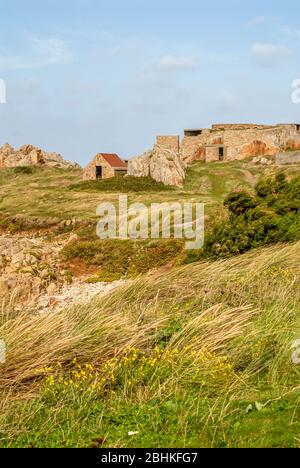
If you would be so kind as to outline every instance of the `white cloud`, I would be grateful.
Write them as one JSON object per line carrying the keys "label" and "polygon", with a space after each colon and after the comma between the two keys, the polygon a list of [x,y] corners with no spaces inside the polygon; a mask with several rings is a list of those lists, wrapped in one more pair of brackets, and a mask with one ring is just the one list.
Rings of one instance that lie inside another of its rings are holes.
{"label": "white cloud", "polygon": [[185,56],[165,55],[160,58],[155,65],[155,68],[162,71],[188,70],[195,69],[197,65],[195,60],[193,58]]}
{"label": "white cloud", "polygon": [[279,65],[286,59],[292,55],[292,51],[288,48],[284,46],[268,43],[257,43],[252,46],[251,51],[252,56],[255,60],[258,65],[265,67],[273,67]]}
{"label": "white cloud", "polygon": [[39,68],[50,65],[56,65],[69,62],[72,58],[71,54],[63,40],[56,38],[44,38],[34,37],[30,39],[28,51],[22,56],[9,54],[4,52],[0,53],[0,70],[9,70],[26,69]]}

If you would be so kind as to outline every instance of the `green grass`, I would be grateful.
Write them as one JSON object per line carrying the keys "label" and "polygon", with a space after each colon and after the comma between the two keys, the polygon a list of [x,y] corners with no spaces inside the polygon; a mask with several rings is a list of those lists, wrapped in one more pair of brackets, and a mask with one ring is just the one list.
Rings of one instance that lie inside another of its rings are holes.
{"label": "green grass", "polygon": [[176,189],[174,187],[166,186],[162,183],[158,183],[149,177],[142,177],[140,178],[129,176],[125,177],[117,177],[108,179],[100,180],[95,180],[83,181],[76,184],[69,186],[70,190],[78,191],[97,192],[116,192],[121,193],[144,192],[148,193],[157,192],[172,191]]}
{"label": "green grass", "polygon": [[[80,172],[45,169],[0,171],[0,213],[4,228],[15,219],[10,229],[18,231],[28,228],[28,220],[39,219],[50,223],[75,217],[90,224],[75,228],[80,238],[63,249],[62,260],[67,263],[77,259],[100,269],[89,281],[109,281],[124,277],[132,277],[126,284],[107,297],[97,298],[84,305],[64,310],[58,314],[34,315],[25,310],[17,314],[8,307],[0,311],[0,337],[7,343],[7,363],[0,368],[0,447],[300,447],[299,385],[300,369],[291,359],[291,343],[300,337],[300,243],[257,250],[227,260],[197,263],[197,255],[184,259],[181,243],[163,242],[100,241],[95,237],[96,207],[102,201],[118,202],[117,180],[110,181],[103,192],[93,183],[82,183]],[[223,213],[223,201],[233,188],[246,188],[249,192],[263,175],[274,175],[275,167],[260,168],[243,161],[226,164],[195,164],[189,170],[184,190],[135,191],[131,185],[129,201],[149,203],[168,201],[205,201],[208,214],[214,220]],[[297,168],[285,168],[289,177],[297,174]],[[194,262],[183,267],[175,266],[182,261]],[[159,268],[170,263],[174,268]],[[129,431],[138,432],[135,436],[128,436]]]}
{"label": "green grass", "polygon": [[[201,263],[145,276],[128,283],[108,297],[96,300],[82,306],[41,317],[9,315],[8,310],[1,318],[0,334],[7,343],[7,364],[3,366],[0,381],[1,394],[0,443],[3,447],[87,447],[95,446],[116,447],[298,447],[300,438],[299,389],[300,367],[291,361],[291,343],[300,337],[299,311],[300,263],[300,243],[288,246],[278,246],[249,253],[229,260],[210,263]],[[129,431],[138,432],[135,436],[128,436]]]}
{"label": "green grass", "polygon": [[124,193],[128,193],[129,203],[143,203],[148,206],[152,203],[187,201],[195,198],[194,194],[180,191],[157,183],[148,178],[141,179],[131,178],[112,179],[105,181],[82,181],[82,173],[77,170],[69,170],[51,169],[46,168],[35,168],[31,173],[26,173],[22,170],[16,173],[14,169],[0,170],[0,219],[3,223],[3,227],[14,232],[42,227],[47,228],[66,220],[76,219],[79,225],[83,223],[90,222],[96,226],[97,219],[96,212],[97,206],[101,203],[113,203],[116,207],[119,202],[119,195],[122,185]]}
{"label": "green grass", "polygon": [[[102,399],[87,394],[71,395],[68,399],[60,400],[46,393],[24,407],[15,404],[11,409],[10,431],[18,430],[18,435],[6,444],[11,448],[27,447],[44,448],[98,448],[103,447],[150,448],[192,448],[197,447],[212,448],[297,448],[298,444],[294,436],[300,434],[299,396],[289,397],[272,402],[262,411],[253,410],[247,414],[247,406],[255,405],[254,401],[238,400],[231,408],[233,414],[227,417],[221,429],[218,425],[218,418],[214,419],[213,412],[222,408],[212,408],[212,401],[202,397],[196,389],[189,389],[173,395],[163,394],[158,398],[143,402],[126,399],[118,394]],[[20,426],[14,417],[18,410],[26,422]],[[205,424],[209,411],[212,411],[210,424]],[[130,431],[139,433],[134,436],[128,436]],[[265,393],[265,400],[269,395]]]}
{"label": "green grass", "polygon": [[[139,179],[133,178],[119,178],[102,181],[82,181],[82,173],[78,170],[72,170],[54,169],[45,167],[7,169],[0,171],[0,219],[13,231],[19,231],[31,229],[38,227],[48,228],[63,221],[76,218],[79,224],[85,222],[91,222],[96,224],[96,209],[99,204],[109,202],[117,205],[120,191],[128,193],[129,203],[144,203],[147,207],[152,203],[175,202],[201,202],[205,203],[207,217],[213,219],[221,214],[224,199],[233,188],[240,187],[251,188],[262,176],[273,175],[276,170],[275,166],[267,167],[254,166],[247,162],[236,161],[224,164],[212,163],[208,164],[196,163],[188,169],[184,190],[164,186],[155,182],[148,178]],[[289,175],[298,175],[300,167],[285,167],[283,171]]]}
{"label": "green grass", "polygon": [[[251,190],[260,179],[273,176],[278,172],[278,167],[274,166],[268,166],[254,165],[248,160],[242,160],[223,163],[216,162],[210,163],[197,162],[187,168],[187,175],[184,187],[185,191],[193,192],[209,198],[214,202],[218,203],[222,202],[231,191],[238,189],[246,189]],[[288,176],[294,177],[300,173],[300,166],[282,167],[280,171],[285,173]]]}
{"label": "green grass", "polygon": [[110,281],[119,279],[126,276],[133,277],[147,272],[152,269],[161,267],[169,263],[174,263],[174,261],[182,255],[184,247],[183,242],[173,240],[157,241],[141,241],[104,240],[77,240],[66,246],[61,252],[61,256],[64,261],[71,261],[75,259],[83,261],[87,265],[99,266],[99,274],[91,278],[91,282]]}
{"label": "green grass", "polygon": [[238,162],[233,163],[210,163],[208,164],[200,162],[201,163],[196,163],[187,169],[187,176],[185,184],[185,189],[205,196],[209,196],[217,202],[219,202],[224,199],[227,194],[234,189],[241,187],[250,188],[255,184],[255,178],[250,171],[246,171]]}

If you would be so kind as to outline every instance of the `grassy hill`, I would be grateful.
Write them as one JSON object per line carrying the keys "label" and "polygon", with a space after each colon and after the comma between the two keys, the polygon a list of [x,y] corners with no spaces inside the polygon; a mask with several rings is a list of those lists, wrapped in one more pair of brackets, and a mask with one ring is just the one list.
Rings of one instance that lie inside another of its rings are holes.
{"label": "grassy hill", "polygon": [[[299,309],[300,265],[300,243],[288,246],[278,246],[253,252],[229,260],[210,263],[199,263],[160,274],[153,273],[131,282],[107,298],[98,299],[84,306],[45,316],[10,316],[8,312],[1,319],[0,334],[7,342],[8,358],[0,377],[1,400],[0,445],[7,447],[89,447],[93,446],[140,447],[298,447],[300,434],[299,387],[300,367],[292,362],[292,342],[300,337]],[[137,435],[128,436],[130,430]]]}
{"label": "grassy hill", "polygon": [[[96,221],[95,211],[99,203],[108,201],[114,203],[118,203],[118,192],[128,193],[129,202],[140,202],[149,205],[154,202],[187,201],[204,202],[206,206],[206,215],[213,218],[221,212],[224,199],[231,190],[239,187],[251,189],[260,178],[274,174],[278,169],[274,166],[266,167],[254,165],[246,161],[235,161],[231,163],[214,163],[206,164],[199,162],[188,168],[186,182],[183,189],[169,188],[145,179],[128,181],[124,186],[124,179],[98,182],[82,182],[81,171],[34,167],[0,170],[0,220],[4,218],[11,220],[17,217],[19,222],[13,221],[17,230],[27,229],[32,223],[26,223],[26,220],[32,220],[35,228],[39,226],[45,227],[56,225],[62,221],[75,218],[79,221]],[[290,176],[300,174],[300,166],[291,166],[281,169]]]}
{"label": "grassy hill", "polygon": [[[266,213],[289,223],[299,215],[297,184],[285,184],[281,179],[269,184],[261,183],[255,197],[254,185],[263,177],[273,176],[277,170],[274,166],[256,167],[245,161],[226,164],[196,164],[189,168],[184,189],[169,189],[147,180],[112,180],[103,184],[83,183],[79,172],[44,169],[0,171],[0,219],[3,230],[12,229],[20,235],[28,228],[28,219],[55,230],[62,220],[75,218],[92,225],[71,227],[79,238],[62,250],[64,261],[79,260],[100,268],[108,275],[127,275],[127,283],[108,296],[56,313],[37,315],[25,311],[16,313],[10,305],[3,307],[0,316],[0,337],[7,345],[7,363],[1,366],[0,383],[0,447],[299,447],[300,441],[300,368],[291,357],[299,353],[291,345],[300,338],[299,308],[300,266],[300,242],[256,249],[229,259],[197,261],[197,257],[184,258],[181,244],[177,248],[172,241],[159,242],[101,241],[95,237],[96,206],[103,201],[117,202],[119,183],[132,201],[148,204],[154,201],[201,201],[206,203],[208,223],[215,223],[225,212],[224,199],[232,213],[220,231],[231,246],[234,241],[234,227],[239,225],[242,237],[246,234],[245,225],[252,227],[247,234],[250,248],[256,245],[257,215]],[[300,167],[284,167],[284,172],[291,177],[300,174]],[[227,197],[235,188],[246,189],[250,195],[235,196]],[[64,231],[54,230],[53,236],[64,236]]]}

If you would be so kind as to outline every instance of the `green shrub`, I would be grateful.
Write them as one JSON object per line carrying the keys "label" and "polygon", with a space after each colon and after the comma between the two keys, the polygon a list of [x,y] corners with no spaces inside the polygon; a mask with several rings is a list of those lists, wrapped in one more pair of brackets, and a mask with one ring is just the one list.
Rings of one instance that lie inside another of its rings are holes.
{"label": "green shrub", "polygon": [[228,195],[225,200],[224,205],[224,206],[228,208],[231,213],[238,216],[244,214],[242,213],[246,213],[249,209],[255,208],[257,205],[254,200],[250,195],[245,192],[241,192],[237,193],[232,193]]}
{"label": "green shrub", "polygon": [[38,167],[37,169],[35,166],[18,166],[13,169],[13,172],[17,175],[31,175],[37,172]]}
{"label": "green shrub", "polygon": [[204,248],[201,254],[205,257],[227,257],[243,253],[251,249],[280,242],[293,242],[300,239],[300,178],[298,177],[288,182],[284,174],[279,173],[274,179],[268,179],[260,181],[255,188],[255,197],[244,192],[232,193],[226,199],[224,204],[228,209],[230,215],[226,221],[215,224],[207,236]]}
{"label": "green shrub", "polygon": [[141,178],[130,176],[124,177],[116,177],[108,179],[96,180],[83,181],[79,183],[70,185],[68,190],[76,191],[99,192],[118,192],[122,193],[137,192],[155,192],[170,191],[175,190],[173,187],[167,186],[162,183],[157,182],[149,177],[141,177]]}

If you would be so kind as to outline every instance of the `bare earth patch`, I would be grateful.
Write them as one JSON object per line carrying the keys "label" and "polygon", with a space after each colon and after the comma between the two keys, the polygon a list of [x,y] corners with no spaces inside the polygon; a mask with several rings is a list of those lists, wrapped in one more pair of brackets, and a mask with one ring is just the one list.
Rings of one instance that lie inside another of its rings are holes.
{"label": "bare earth patch", "polygon": [[82,305],[87,303],[95,297],[100,295],[102,296],[112,291],[118,287],[124,285],[124,280],[116,281],[112,283],[103,283],[89,284],[82,281],[82,279],[77,279],[70,285],[64,285],[57,295],[50,296],[46,294],[40,297],[37,303],[37,311],[41,314],[52,312],[58,312],[68,307],[71,307],[77,305]]}

